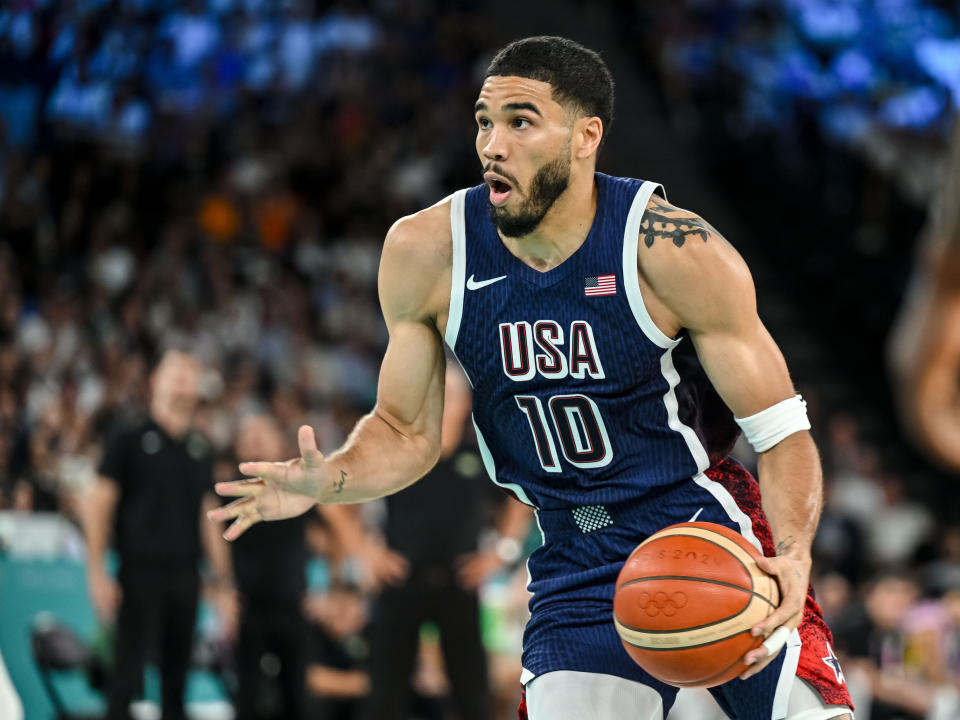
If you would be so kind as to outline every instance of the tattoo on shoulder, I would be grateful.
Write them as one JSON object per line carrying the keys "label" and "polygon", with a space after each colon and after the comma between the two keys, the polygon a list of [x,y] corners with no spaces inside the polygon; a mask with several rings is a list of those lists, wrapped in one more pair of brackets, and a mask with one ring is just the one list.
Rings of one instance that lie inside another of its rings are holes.
{"label": "tattoo on shoulder", "polygon": [[669,240],[677,247],[682,247],[687,240],[701,239],[705,244],[710,234],[719,235],[715,229],[704,219],[689,211],[674,207],[658,196],[651,196],[652,207],[648,207],[642,219],[640,234],[645,246],[649,248],[658,240]]}
{"label": "tattoo on shoulder", "polygon": [[333,481],[334,488],[334,492],[338,494],[341,493],[347,477],[346,471],[340,470],[340,478]]}
{"label": "tattoo on shoulder", "polygon": [[792,536],[788,536],[788,537],[778,542],[775,549],[777,555],[779,556],[784,554],[790,550],[794,544],[795,540]]}

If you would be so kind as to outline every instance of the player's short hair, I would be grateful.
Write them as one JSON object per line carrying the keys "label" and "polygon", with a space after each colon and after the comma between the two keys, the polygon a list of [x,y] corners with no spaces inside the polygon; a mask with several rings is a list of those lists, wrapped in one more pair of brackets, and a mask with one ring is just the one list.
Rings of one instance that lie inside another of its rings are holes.
{"label": "player's short hair", "polygon": [[613,121],[614,107],[614,83],[611,73],[599,54],[570,39],[554,36],[534,36],[515,41],[505,46],[495,55],[487,69],[486,76],[518,76],[549,83],[552,87],[552,95],[559,103],[571,106],[579,113],[587,117],[596,116],[602,121],[604,140]]}

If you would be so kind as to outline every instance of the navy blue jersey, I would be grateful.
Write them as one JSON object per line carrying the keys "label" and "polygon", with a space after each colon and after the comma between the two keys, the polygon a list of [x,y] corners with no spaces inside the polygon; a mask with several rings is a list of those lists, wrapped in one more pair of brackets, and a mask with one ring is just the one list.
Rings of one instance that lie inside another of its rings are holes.
{"label": "navy blue jersey", "polygon": [[543,510],[612,504],[641,499],[678,483],[686,483],[728,452],[738,431],[729,411],[722,405],[700,366],[688,337],[668,338],[653,324],[643,304],[637,279],[637,246],[641,220],[650,196],[659,185],[597,173],[597,212],[587,238],[573,255],[551,271],[539,272],[520,261],[504,247],[489,216],[486,185],[455,193],[452,205],[453,283],[446,339],[474,386],[474,421],[487,470],[494,482],[510,490],[521,500]]}
{"label": "navy blue jersey", "polygon": [[[655,326],[645,308],[638,281],[637,248],[646,204],[659,184],[597,174],[597,211],[587,238],[575,253],[553,270],[540,273],[514,257],[502,243],[489,216],[486,185],[454,193],[451,206],[453,260],[451,298],[445,337],[474,386],[474,422],[484,463],[492,480],[534,507],[544,542],[528,559],[531,616],[524,633],[521,682],[558,669],[615,675],[644,683],[659,692],[666,715],[678,690],[651,677],[624,652],[611,619],[615,580],[629,553],[650,534],[668,525],[695,519],[723,524],[739,532],[759,550],[772,552],[772,536],[762,509],[757,481],[735,461],[725,459],[740,431],[706,376],[686,332],[670,339]],[[783,652],[757,676],[710,689],[728,715],[746,720],[785,716],[793,675],[798,673],[824,693],[817,674],[829,636],[815,603],[808,601],[804,642],[795,630]],[[833,702],[850,702],[839,680],[828,684]],[[802,644],[814,648],[805,665],[798,667]]]}

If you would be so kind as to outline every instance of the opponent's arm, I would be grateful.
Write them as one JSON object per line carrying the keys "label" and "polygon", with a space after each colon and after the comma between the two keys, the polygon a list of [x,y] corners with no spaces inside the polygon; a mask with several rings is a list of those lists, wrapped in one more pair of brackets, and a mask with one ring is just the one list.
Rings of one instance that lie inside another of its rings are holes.
{"label": "opponent's arm", "polygon": [[[672,337],[681,327],[688,330],[702,364],[715,388],[737,418],[747,418],[796,395],[782,354],[758,317],[753,280],[740,255],[708,224],[694,214],[672,207],[657,198],[651,200],[662,220],[659,225],[647,224],[639,247],[641,278],[654,294],[652,313]],[[795,629],[802,618],[811,565],[811,547],[822,505],[822,476],[818,454],[808,431],[798,431],[759,455],[759,477],[764,509],[771,526],[777,557],[759,561],[762,568],[778,578],[783,596],[779,608],[754,628],[754,633],[766,635],[779,626]],[[673,242],[657,242],[668,235]],[[760,647],[754,658],[767,652]],[[750,674],[760,670],[760,663]]]}
{"label": "opponent's arm", "polygon": [[960,123],[956,123],[952,151],[943,184],[931,211],[918,251],[909,289],[895,321],[887,344],[893,382],[904,427],[937,460],[955,471],[960,471],[960,210],[955,199],[960,195]]}
{"label": "opponent's arm", "polygon": [[242,462],[239,471],[255,479],[217,484],[217,493],[241,498],[208,514],[213,521],[237,518],[224,536],[231,541],[256,522],[300,515],[315,503],[356,503],[394,493],[423,476],[437,461],[443,401],[445,359],[436,319],[443,306],[443,278],[449,271],[450,250],[435,239],[445,230],[449,238],[449,211],[444,205],[398,221],[387,235],[380,264],[379,289],[382,308],[390,337],[380,371],[376,406],[354,428],[344,446],[326,458],[318,451],[312,427],[302,426],[297,434],[301,457],[282,463]]}
{"label": "opponent's arm", "polygon": [[439,268],[434,259],[427,261],[434,266],[423,268],[423,247],[415,227],[395,226],[388,236],[381,261],[379,284],[381,303],[390,338],[379,376],[377,400],[374,410],[359,422],[344,447],[326,459],[333,483],[323,502],[358,502],[396,492],[423,476],[436,462],[439,456],[445,370],[445,358],[435,316],[428,314]]}

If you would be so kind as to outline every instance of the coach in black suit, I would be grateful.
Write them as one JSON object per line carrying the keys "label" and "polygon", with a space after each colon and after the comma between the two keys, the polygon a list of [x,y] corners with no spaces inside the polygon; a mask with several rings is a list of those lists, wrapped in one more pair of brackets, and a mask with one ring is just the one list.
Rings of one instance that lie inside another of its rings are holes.
{"label": "coach in black suit", "polygon": [[[196,358],[185,352],[167,351],[151,374],[149,417],[116,433],[107,443],[97,479],[88,498],[84,524],[88,547],[88,584],[95,610],[104,621],[116,617],[115,665],[108,686],[108,720],[128,720],[130,703],[140,690],[148,648],[155,649],[161,676],[163,720],[184,720],[184,689],[190,661],[200,583],[199,563],[204,545],[221,595],[228,606],[232,586],[229,553],[215,526],[202,520],[202,512],[217,505],[212,489],[212,452],[207,440],[189,427],[198,401],[200,367]],[[104,554],[113,529],[120,566],[116,581],[104,569]]]}

